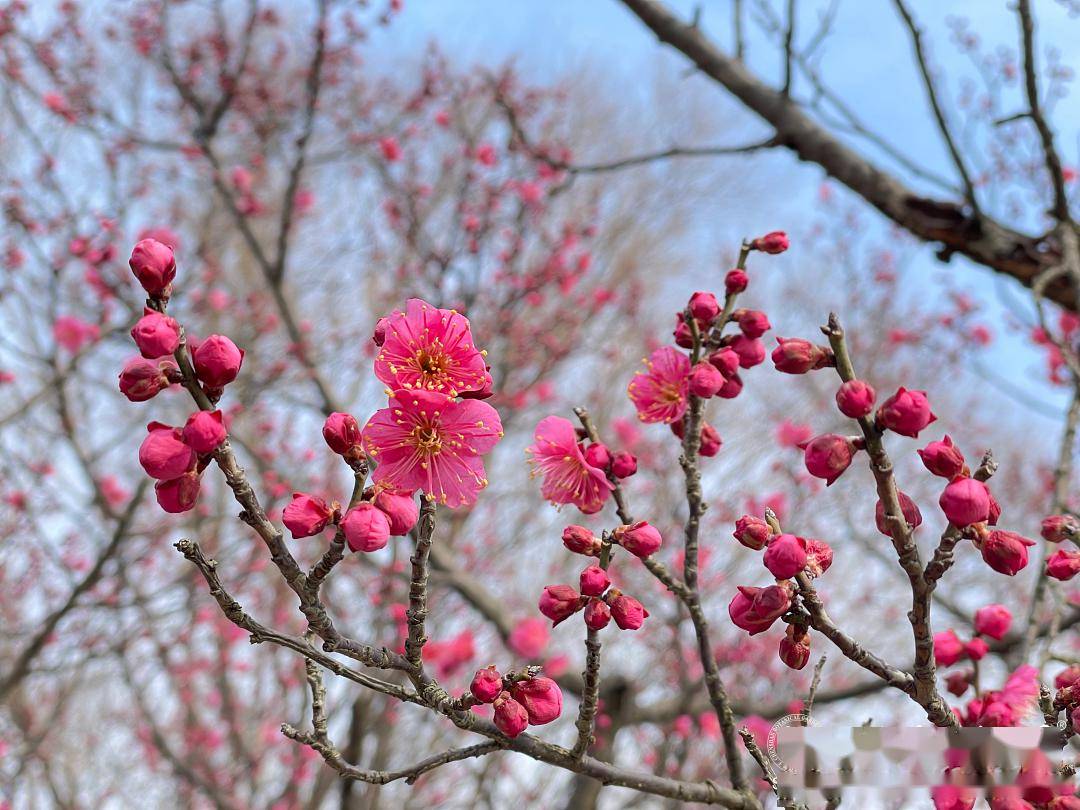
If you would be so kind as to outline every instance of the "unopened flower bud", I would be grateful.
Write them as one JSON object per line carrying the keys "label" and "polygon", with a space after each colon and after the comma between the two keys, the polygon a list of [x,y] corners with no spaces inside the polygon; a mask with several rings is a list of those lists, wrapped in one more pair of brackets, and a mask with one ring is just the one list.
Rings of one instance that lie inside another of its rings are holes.
{"label": "unopened flower bud", "polygon": [[390,534],[394,536],[405,536],[416,524],[419,517],[419,508],[416,500],[412,494],[385,489],[380,489],[373,498],[374,505],[386,515],[390,528]]}
{"label": "unopened flower bud", "polygon": [[1060,672],[1055,677],[1055,688],[1060,689],[1068,687],[1080,682],[1080,665],[1073,664]]}
{"label": "unopened flower bud", "polygon": [[303,493],[295,492],[292,500],[284,509],[282,515],[282,521],[291,534],[293,538],[302,538],[317,535],[325,529],[332,516],[332,511],[322,498]]}
{"label": "unopened flower bud", "polygon": [[879,425],[901,435],[916,438],[920,431],[936,420],[936,416],[931,411],[930,406],[924,391],[913,391],[900,386],[896,393],[882,404],[877,413],[877,421]]}
{"label": "unopened flower bud", "polygon": [[1041,524],[1041,536],[1049,542],[1058,543],[1080,537],[1080,521],[1070,515],[1052,515],[1044,519]]}
{"label": "unopened flower bud", "polygon": [[1032,541],[1013,532],[995,530],[990,532],[981,542],[981,552],[984,560],[993,570],[1012,577],[1028,564],[1028,553],[1027,548],[1036,544]]}
{"label": "unopened flower bud", "polygon": [[754,239],[751,243],[752,249],[771,254],[778,254],[787,250],[789,246],[789,240],[785,232],[781,231],[772,231],[761,237]]}
{"label": "unopened flower bud", "polygon": [[357,421],[351,414],[336,412],[330,414],[325,421],[321,432],[325,441],[332,451],[343,456],[352,456],[361,451],[362,438],[361,430]]}
{"label": "unopened flower bud", "polygon": [[958,662],[965,654],[964,645],[957,636],[954,630],[951,629],[934,634],[933,639],[934,656],[936,665],[940,667],[948,667]]}
{"label": "unopened flower bud", "polygon": [[372,339],[375,344],[380,347],[384,344],[386,336],[386,330],[389,323],[389,319],[385,317],[381,317],[377,322],[374,328]]}
{"label": "unopened flower bud", "polygon": [[690,299],[688,306],[692,316],[698,321],[706,326],[710,325],[720,313],[721,308],[714,294],[710,292],[695,292]]}
{"label": "unopened flower bud", "polygon": [[591,598],[585,608],[583,616],[586,624],[590,629],[597,630],[603,629],[610,622],[611,616],[611,612],[609,606],[602,599],[596,598]]}
{"label": "unopened flower bud", "polygon": [[550,619],[554,627],[584,607],[585,600],[571,587],[567,585],[552,585],[544,588],[538,604],[541,614]]}
{"label": "unopened flower bud", "polygon": [[844,415],[854,419],[858,419],[868,415],[873,409],[876,397],[876,393],[871,385],[861,380],[855,379],[844,382],[837,391],[836,400],[838,408]]}
{"label": "unopened flower bud", "polygon": [[656,528],[644,521],[639,521],[629,526],[622,526],[615,530],[615,536],[619,543],[631,553],[643,559],[648,557],[657,551],[662,546],[662,536]]}
{"label": "unopened flower bud", "polygon": [[990,513],[990,492],[984,483],[975,479],[966,477],[957,477],[946,486],[939,499],[939,505],[950,523],[959,528],[986,521]]}
{"label": "unopened flower bud", "polygon": [[152,359],[173,354],[179,346],[180,340],[180,326],[176,320],[146,307],[143,317],[139,319],[131,331],[131,335],[142,356],[148,359]]}
{"label": "unopened flower bud", "polygon": [[584,455],[586,463],[601,470],[606,470],[609,466],[611,462],[611,454],[607,447],[603,444],[598,442],[593,442],[585,450]]}
{"label": "unopened flower bud", "polygon": [[813,577],[819,577],[831,566],[833,559],[833,551],[826,541],[809,538],[805,540],[807,557],[806,572]]}
{"label": "unopened flower bud", "polygon": [[508,737],[513,738],[517,737],[528,727],[528,715],[524,707],[510,696],[509,692],[503,691],[494,700],[494,710],[493,717],[494,723],[499,730]]}
{"label": "unopened flower bud", "polygon": [[737,520],[733,534],[740,544],[753,550],[760,550],[765,547],[771,535],[771,530],[764,519],[749,515],[744,515]]}
{"label": "unopened flower bud", "polygon": [[728,345],[736,354],[741,368],[748,369],[756,366],[764,362],[766,355],[766,350],[763,342],[758,338],[751,339],[742,334],[737,334],[730,338]]}
{"label": "unopened flower bud", "polygon": [[725,277],[725,291],[727,295],[733,295],[743,292],[747,288],[749,279],[747,274],[744,270],[736,268],[728,272]]}
{"label": "unopened flower bud", "polygon": [[606,590],[611,583],[606,571],[597,565],[591,565],[582,571],[579,578],[580,584],[581,594],[586,596],[595,597],[601,596]]}
{"label": "unopened flower bud", "polygon": [[510,689],[513,698],[526,709],[530,725],[542,725],[552,722],[560,716],[562,708],[562,696],[560,688],[555,681],[546,677],[535,677],[515,682]]}
{"label": "unopened flower bud", "polygon": [[711,425],[706,423],[702,426],[699,443],[698,454],[703,457],[712,457],[716,456],[722,447],[723,442],[717,430]]}
{"label": "unopened flower bud", "polygon": [[608,593],[606,599],[610,608],[612,617],[619,628],[623,630],[636,630],[640,628],[649,614],[640,602],[634,598],[621,593],[616,589],[611,589]]}
{"label": "unopened flower bud", "polygon": [[381,549],[387,545],[390,535],[390,525],[387,516],[373,504],[368,502],[362,502],[347,511],[339,524],[350,550],[354,552],[371,552]]}
{"label": "unopened flower bud", "polygon": [[778,346],[773,350],[771,358],[777,370],[789,374],[804,374],[812,370],[823,368],[832,361],[832,351],[800,338],[785,338],[777,337]]}
{"label": "unopened flower bud", "polygon": [[738,586],[738,591],[728,606],[729,617],[736,626],[754,635],[765,631],[790,608],[792,592],[789,582],[763,588]]}
{"label": "unopened flower bud", "polygon": [[200,489],[200,479],[198,473],[193,469],[173,479],[158,481],[155,485],[155,492],[157,500],[162,509],[169,513],[180,513],[191,510],[197,501]]}
{"label": "unopened flower bud", "polygon": [[741,309],[734,312],[734,318],[738,325],[744,336],[750,339],[759,338],[772,327],[765,312],[753,310]]}
{"label": "unopened flower bud", "polygon": [[562,539],[565,547],[572,552],[589,556],[595,556],[599,553],[601,546],[601,541],[590,531],[584,527],[577,525],[570,525],[563,530]]}
{"label": "unopened flower bud", "polygon": [[989,651],[989,647],[985,640],[981,638],[974,638],[965,643],[964,648],[965,655],[972,661],[978,661],[983,659]]}
{"label": "unopened flower bud", "polygon": [[700,361],[692,367],[689,377],[689,390],[692,395],[703,398],[711,398],[722,388],[726,381],[722,374],[711,364],[705,361]]}
{"label": "unopened flower bud", "polygon": [[717,392],[717,396],[724,399],[734,399],[743,391],[743,382],[738,374],[732,374],[727,380],[722,388]]}
{"label": "unopened flower bud", "polygon": [[787,628],[786,635],[779,643],[779,658],[785,665],[794,670],[802,670],[808,662],[810,654],[809,634],[805,628],[791,623]]}
{"label": "unopened flower bud", "polygon": [[1075,551],[1060,549],[1049,556],[1046,561],[1046,576],[1063,581],[1071,580],[1080,570],[1080,551]]}
{"label": "unopened flower bud", "polygon": [[[900,491],[896,491],[904,520],[912,530],[917,529],[922,524],[922,515],[916,503],[907,495]],[[878,531],[887,536],[892,536],[885,518],[884,506],[879,498],[875,507],[875,523]]]}
{"label": "unopened flower bud", "polygon": [[612,456],[611,468],[611,472],[617,479],[624,479],[633,475],[637,472],[637,458],[632,454],[626,451],[620,451]]}
{"label": "unopened flower bud", "polygon": [[828,486],[835,482],[850,465],[857,448],[851,438],[834,434],[825,434],[812,439],[800,447],[804,450],[804,461],[807,471],[813,476],[824,479]]}
{"label": "unopened flower bud", "polygon": [[676,327],[673,333],[674,340],[677,346],[688,349],[693,348],[694,344],[693,332],[689,324],[685,322],[684,317],[682,313],[678,313]]}
{"label": "unopened flower bud", "polygon": [[972,669],[952,672],[946,677],[946,687],[949,692],[957,697],[962,696],[969,688],[973,679],[974,673]]}
{"label": "unopened flower bud", "polygon": [[212,452],[224,442],[227,436],[227,432],[223,420],[223,414],[219,411],[199,411],[189,417],[182,432],[183,441],[198,453],[203,454]]}
{"label": "unopened flower bud", "polygon": [[965,466],[965,460],[962,454],[947,434],[941,441],[930,442],[926,447],[917,451],[926,469],[933,474],[950,480],[963,473]]}
{"label": "unopened flower bud", "polygon": [[781,534],[771,539],[765,551],[763,562],[765,566],[775,578],[783,580],[793,577],[805,568],[807,561],[806,544],[804,539],[791,534]]}
{"label": "unopened flower bud", "polygon": [[470,691],[473,696],[482,703],[493,703],[503,690],[503,677],[496,669],[493,664],[476,672],[470,684]]}
{"label": "unopened flower bud", "polygon": [[1006,607],[1000,604],[991,604],[977,610],[974,617],[974,628],[976,632],[996,640],[1002,639],[1007,633],[1010,628],[1012,620],[1012,614]]}
{"label": "unopened flower bud", "polygon": [[129,261],[129,265],[133,273],[149,296],[159,298],[168,296],[176,271],[176,265],[172,249],[166,245],[153,239],[143,239],[134,246]]}
{"label": "unopened flower bud", "polygon": [[241,367],[244,354],[228,337],[221,335],[211,335],[201,342],[193,353],[193,365],[198,378],[206,385],[212,388],[221,388],[235,380]]}
{"label": "unopened flower bud", "polygon": [[183,441],[181,431],[176,428],[156,422],[151,422],[147,427],[148,432],[139,449],[139,462],[150,477],[159,480],[167,480],[176,478],[195,467],[197,460],[195,451]]}
{"label": "unopened flower bud", "polygon": [[170,360],[151,361],[140,357],[132,359],[126,363],[119,377],[119,389],[129,401],[138,402],[149,400],[171,384],[170,375],[178,371],[176,364]]}
{"label": "unopened flower bud", "polygon": [[723,375],[726,380],[737,374],[740,367],[739,362],[739,355],[731,348],[726,346],[719,349],[708,356],[707,360],[712,365]]}

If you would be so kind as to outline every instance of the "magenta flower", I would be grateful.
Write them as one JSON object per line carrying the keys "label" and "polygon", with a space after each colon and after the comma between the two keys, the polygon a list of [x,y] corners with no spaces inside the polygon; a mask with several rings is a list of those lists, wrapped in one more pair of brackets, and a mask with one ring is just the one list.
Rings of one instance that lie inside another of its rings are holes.
{"label": "magenta flower", "polygon": [[419,299],[408,299],[405,313],[395,312],[380,322],[385,339],[375,359],[374,370],[378,379],[394,389],[423,389],[441,392],[453,398],[467,392],[481,392],[489,380],[484,355],[474,345],[468,319],[455,311],[439,309]]}
{"label": "magenta flower", "polygon": [[664,346],[654,351],[646,361],[647,371],[636,373],[628,386],[627,392],[635,406],[640,420],[649,423],[661,422],[669,424],[681,419],[687,406],[691,365],[688,357],[670,346]]}
{"label": "magenta flower", "polygon": [[566,419],[550,415],[539,422],[534,434],[534,444],[527,449],[534,474],[543,474],[541,490],[543,497],[556,504],[573,504],[586,514],[599,512],[613,487],[602,470],[587,464],[572,424]]}
{"label": "magenta flower", "polygon": [[466,506],[475,502],[477,493],[488,484],[481,456],[491,450],[503,435],[498,413],[487,403],[476,400],[455,400],[438,391],[398,390],[391,396],[387,408],[376,411],[363,430],[364,448],[378,463],[373,475],[374,482],[399,491],[410,492],[420,489],[429,497],[451,507]]}

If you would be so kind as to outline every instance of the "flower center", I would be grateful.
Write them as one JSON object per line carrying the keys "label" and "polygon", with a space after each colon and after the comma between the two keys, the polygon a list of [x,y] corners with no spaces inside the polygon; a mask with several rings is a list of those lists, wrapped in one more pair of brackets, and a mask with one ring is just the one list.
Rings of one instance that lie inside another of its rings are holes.
{"label": "flower center", "polygon": [[446,371],[446,358],[444,354],[426,351],[422,351],[417,354],[415,361],[419,369],[425,376],[434,377],[442,376]]}
{"label": "flower center", "polygon": [[661,383],[659,390],[659,395],[658,399],[663,402],[672,403],[677,403],[681,401],[682,395],[679,387],[672,383]]}
{"label": "flower center", "polygon": [[441,450],[442,440],[438,432],[434,426],[430,425],[418,425],[411,431],[411,438],[415,447],[423,453],[427,455],[433,455],[438,454]]}

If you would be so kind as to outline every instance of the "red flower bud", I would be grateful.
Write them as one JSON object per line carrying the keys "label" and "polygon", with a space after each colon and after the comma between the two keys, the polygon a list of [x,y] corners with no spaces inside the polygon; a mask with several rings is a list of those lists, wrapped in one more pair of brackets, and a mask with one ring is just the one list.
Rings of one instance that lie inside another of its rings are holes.
{"label": "red flower bud", "polygon": [[603,629],[609,623],[611,616],[611,612],[609,606],[602,599],[596,598],[591,598],[584,610],[584,620],[586,624],[590,629],[597,630]]}
{"label": "red flower bud", "polygon": [[149,400],[171,384],[170,376],[179,370],[173,361],[164,359],[155,362],[142,358],[134,358],[126,363],[119,377],[119,389],[129,401],[138,402]]}
{"label": "red flower bud", "polygon": [[711,398],[723,387],[726,381],[722,374],[711,364],[705,361],[700,361],[692,367],[689,377],[689,390],[692,395],[703,398]]}
{"label": "red flower bud", "polygon": [[1066,540],[1076,539],[1080,533],[1080,522],[1070,515],[1054,515],[1045,518],[1041,524],[1041,536],[1049,542],[1060,543]]}
{"label": "red flower bud", "polygon": [[757,366],[765,360],[766,350],[763,342],[759,339],[751,339],[742,334],[731,337],[728,346],[736,353],[741,368],[747,369]]}
{"label": "red flower bud", "polygon": [[788,579],[795,576],[805,568],[807,561],[806,543],[804,539],[791,534],[781,534],[771,539],[765,551],[763,559],[764,565],[776,579]]}
{"label": "red flower bud", "polygon": [[152,359],[173,354],[179,346],[180,338],[180,326],[176,320],[146,307],[143,317],[139,319],[131,331],[131,335],[142,356],[148,359]]}
{"label": "red flower bud", "polygon": [[176,478],[155,482],[155,492],[158,503],[164,511],[171,513],[182,513],[193,508],[197,500],[200,488],[200,479],[197,472],[191,470]]}
{"label": "red flower bud", "polygon": [[749,515],[745,515],[736,520],[735,529],[733,535],[738,542],[744,546],[753,550],[760,550],[765,547],[771,535],[771,530],[764,519]]}
{"label": "red flower bud", "polygon": [[283,509],[282,520],[294,539],[317,535],[325,529],[332,516],[332,511],[322,498],[297,492],[293,494],[293,500]]}
{"label": "red flower bud", "polygon": [[619,543],[631,553],[643,559],[648,557],[657,551],[662,546],[662,536],[655,528],[645,521],[639,521],[629,526],[622,526],[615,530],[615,536]]}
{"label": "red flower bud", "polygon": [[738,586],[738,592],[729,604],[729,617],[736,626],[754,635],[765,631],[790,608],[792,591],[789,582],[763,588]]}
{"label": "red flower bud", "polygon": [[416,500],[412,494],[381,489],[373,497],[373,504],[386,515],[390,528],[390,534],[394,536],[404,536],[416,525],[419,515],[419,508]]}
{"label": "red flower bud", "polygon": [[134,246],[129,261],[129,265],[133,273],[150,297],[168,297],[171,285],[176,273],[176,266],[172,248],[153,239],[143,239]]}
{"label": "red flower bud", "polygon": [[831,485],[850,465],[856,449],[854,442],[849,438],[835,434],[827,434],[816,437],[801,446],[804,450],[804,461],[806,468],[811,475],[826,480],[827,485]]}
{"label": "red flower bud", "polygon": [[995,530],[988,533],[986,538],[981,541],[981,552],[984,560],[994,570],[1012,577],[1028,564],[1028,555],[1027,548],[1036,544],[1032,541],[1013,532]]}
{"label": "red flower bud", "polygon": [[978,661],[985,657],[989,650],[987,643],[982,638],[973,638],[964,645],[964,650],[967,657],[973,661]]}
{"label": "red flower bud", "polygon": [[596,565],[591,565],[582,571],[579,577],[581,593],[586,596],[597,597],[601,596],[610,584],[610,580],[605,570]]}
{"label": "red flower bud", "polygon": [[218,447],[225,441],[227,434],[223,421],[223,414],[219,411],[199,411],[189,417],[182,432],[183,441],[198,453],[210,453]]}
{"label": "red flower bud", "polygon": [[1053,578],[1063,581],[1071,580],[1080,570],[1080,551],[1074,551],[1059,549],[1049,556],[1046,561],[1046,575]]}
{"label": "red flower bud", "polygon": [[552,585],[544,588],[538,604],[540,613],[549,619],[554,627],[571,616],[583,607],[585,600],[569,585]]}
{"label": "red flower bud", "polygon": [[372,339],[375,344],[380,347],[384,344],[386,336],[386,331],[389,321],[387,317],[383,317],[378,319],[374,329]]}
{"label": "red flower bud", "polygon": [[673,333],[674,340],[677,345],[683,348],[689,349],[694,346],[694,341],[692,329],[685,321],[682,313],[678,313],[676,327]]}
{"label": "red flower bud", "polygon": [[812,370],[823,368],[832,361],[832,351],[800,338],[783,338],[777,337],[778,346],[773,350],[771,358],[777,370],[789,374],[804,374]]}
{"label": "red flower bud", "polygon": [[564,546],[572,552],[589,556],[595,556],[599,553],[601,546],[601,541],[597,538],[586,528],[578,525],[570,525],[563,530],[562,537]]}
{"label": "red flower bud", "polygon": [[738,374],[734,374],[727,379],[724,386],[717,392],[717,396],[724,399],[734,399],[743,391],[743,382]]}
{"label": "red flower bud", "polygon": [[958,662],[964,655],[964,645],[957,636],[954,630],[951,629],[937,633],[933,636],[934,656],[936,665],[940,667],[948,667]]}
{"label": "red flower bud", "polygon": [[1001,507],[994,495],[988,490],[990,504],[987,521],[990,526],[996,526],[999,520],[1001,513]]}
{"label": "red flower bud", "polygon": [[515,738],[525,730],[528,724],[528,715],[524,707],[510,696],[510,692],[502,691],[494,701],[494,722],[496,726],[502,733],[511,738]]}
{"label": "red flower bud", "polygon": [[[898,490],[897,493],[903,518],[912,531],[916,529],[922,524],[922,515],[916,503],[906,494]],[[878,499],[875,508],[875,523],[878,531],[887,536],[891,536],[885,517],[884,504]]]}
{"label": "red flower bud", "polygon": [[951,524],[959,528],[986,521],[990,513],[990,493],[985,484],[972,478],[957,477],[946,486],[939,499],[939,505]]}
{"label": "red flower bud", "polygon": [[199,344],[193,354],[193,363],[196,374],[203,383],[212,388],[221,388],[235,380],[240,370],[244,354],[229,338],[221,335],[211,335]]}
{"label": "red flower bud", "polygon": [[1080,665],[1074,664],[1063,670],[1055,676],[1055,688],[1060,689],[1068,687],[1073,685],[1080,681]]}
{"label": "red flower bud", "polygon": [[355,454],[360,451],[362,439],[361,430],[356,419],[351,414],[336,412],[329,415],[325,421],[321,431],[325,441],[332,451],[342,456]]}
{"label": "red flower bud", "polygon": [[693,317],[698,321],[708,326],[714,321],[721,311],[721,308],[714,294],[710,292],[695,292],[690,299],[688,306]]}
{"label": "red flower bud", "polygon": [[977,633],[998,640],[1002,639],[1007,633],[1011,626],[1012,614],[1006,607],[1000,604],[991,604],[977,610],[974,617],[974,628]]}
{"label": "red flower bud", "polygon": [[348,510],[340,522],[340,526],[350,550],[354,552],[371,552],[381,549],[387,545],[390,535],[390,525],[387,516],[372,503],[362,502]]}
{"label": "red flower bud", "polygon": [[611,462],[611,454],[607,447],[601,443],[597,442],[589,445],[585,450],[584,455],[586,463],[593,467],[603,470],[607,469]]}
{"label": "red flower bud", "polygon": [[747,274],[744,270],[736,268],[728,272],[725,277],[725,291],[727,295],[734,295],[742,292],[747,288],[749,279]]}
{"label": "red flower bud", "polygon": [[772,254],[778,254],[787,250],[789,246],[789,240],[785,232],[781,231],[774,231],[755,239],[751,243],[752,249]]}
{"label": "red flower bud", "polygon": [[815,539],[806,539],[807,564],[805,570],[813,577],[819,577],[831,566],[833,558],[833,551],[826,541]]}
{"label": "red flower bud", "polygon": [[530,725],[542,725],[552,722],[560,716],[562,708],[562,696],[560,688],[555,681],[546,677],[534,677],[529,679],[518,681],[511,686],[511,696],[526,709]]}
{"label": "red flower bud", "polygon": [[794,670],[802,670],[808,662],[810,654],[809,634],[805,628],[790,623],[787,628],[786,635],[779,643],[779,658],[785,665]]}
{"label": "red flower bud", "polygon": [[475,674],[470,685],[470,691],[473,696],[482,703],[493,703],[502,691],[503,677],[492,664],[486,668],[478,670]]}
{"label": "red flower bud", "polygon": [[739,367],[739,356],[731,347],[723,347],[714,352],[707,358],[708,362],[716,368],[726,380],[737,374]]}
{"label": "red flower bud", "polygon": [[633,475],[637,472],[637,458],[632,454],[626,451],[621,451],[613,455],[611,466],[611,471],[614,476],[619,479],[624,479]]}
{"label": "red flower bud", "polygon": [[843,383],[837,392],[836,399],[838,408],[844,415],[854,419],[858,419],[868,415],[872,411],[876,398],[876,393],[871,385],[861,380],[855,379]]}
{"label": "red flower bud", "polygon": [[160,480],[167,480],[176,478],[195,467],[197,460],[195,451],[188,445],[184,443],[179,429],[156,422],[151,422],[147,427],[148,432],[139,449],[139,461],[146,473],[152,478]]}
{"label": "red flower bud", "polygon": [[640,602],[634,598],[621,593],[616,589],[611,589],[608,593],[606,599],[610,608],[612,617],[619,628],[623,630],[635,630],[640,628],[649,614]]}
{"label": "red flower bud", "polygon": [[926,469],[934,475],[950,479],[962,474],[965,466],[965,458],[947,434],[942,440],[929,443],[926,447],[917,451]]}
{"label": "red flower bud", "polygon": [[767,331],[772,327],[765,313],[760,311],[741,309],[734,313],[734,318],[738,325],[744,336],[750,339],[760,338]]}
{"label": "red flower bud", "polygon": [[712,425],[704,424],[701,431],[698,454],[704,457],[712,457],[716,456],[722,447],[722,440],[718,432]]}
{"label": "red flower bud", "polygon": [[958,697],[962,696],[970,687],[974,674],[973,670],[962,670],[950,673],[946,678],[946,688],[952,694]]}
{"label": "red flower bud", "polygon": [[936,416],[932,412],[924,391],[910,391],[901,386],[896,393],[882,404],[877,413],[877,420],[880,426],[891,430],[901,435],[916,438],[920,431],[936,420]]}

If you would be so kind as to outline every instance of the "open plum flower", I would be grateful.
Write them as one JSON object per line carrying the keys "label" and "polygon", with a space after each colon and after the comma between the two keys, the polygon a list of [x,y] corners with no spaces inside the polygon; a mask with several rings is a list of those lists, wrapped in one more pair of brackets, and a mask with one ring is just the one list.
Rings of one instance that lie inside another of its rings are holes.
{"label": "open plum flower", "polygon": [[534,475],[539,474],[543,476],[541,491],[544,498],[556,504],[574,504],[586,515],[598,512],[607,500],[613,487],[603,470],[588,463],[579,442],[575,429],[569,421],[561,417],[549,416],[540,421],[534,433],[534,444],[527,448]]}

